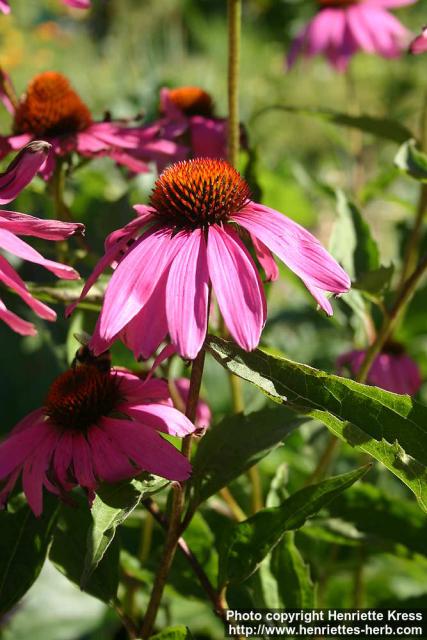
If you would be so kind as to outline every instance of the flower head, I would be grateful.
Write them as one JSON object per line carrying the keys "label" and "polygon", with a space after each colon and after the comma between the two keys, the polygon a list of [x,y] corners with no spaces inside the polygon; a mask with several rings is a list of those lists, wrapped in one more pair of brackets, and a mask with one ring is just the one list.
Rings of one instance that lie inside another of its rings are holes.
{"label": "flower head", "polygon": [[184,86],[174,89],[162,88],[160,95],[160,110],[163,117],[161,121],[165,137],[172,139],[182,140],[189,145],[192,157],[226,158],[227,152],[227,120],[215,116],[214,103],[210,94],[198,87],[190,86]]}
{"label": "flower head", "polygon": [[[84,228],[83,224],[68,223],[52,220],[42,220],[29,215],[0,209],[0,249],[16,256],[21,259],[41,265],[59,277],[66,279],[76,279],[80,276],[73,268],[47,259],[20,238],[21,235],[30,236],[56,241],[66,239],[71,236],[82,232]],[[14,199],[44,165],[50,148],[48,142],[36,141],[25,146],[12,162],[4,173],[0,174],[0,204],[5,204]],[[41,318],[52,321],[56,319],[56,312],[32,296],[24,282],[3,255],[0,255],[0,282],[11,289]],[[33,324],[22,319],[7,308],[0,298],[0,319],[16,332],[23,335],[36,335],[36,330]]]}
{"label": "flower head", "polygon": [[[389,341],[384,347],[382,351],[375,359],[369,372],[367,382],[370,384],[398,394],[406,394],[413,395],[418,391],[422,383],[420,371],[416,362],[407,355],[404,348],[401,344]],[[363,350],[354,350],[344,354],[339,357],[337,363],[340,371],[345,367],[349,368],[354,376],[357,374],[367,353]]]}
{"label": "flower head", "polygon": [[107,156],[135,172],[149,171],[148,162],[153,162],[161,169],[169,161],[185,155],[186,149],[169,140],[163,139],[160,135],[160,125],[140,126],[129,126],[119,122],[105,121],[96,121],[87,106],[63,74],[53,71],[46,71],[34,77],[23,96],[18,100],[8,76],[2,71],[0,86],[0,98],[13,117],[12,134],[0,138],[3,156],[12,150],[18,149],[35,138],[41,137],[49,142],[52,147],[43,175],[47,179],[51,176],[55,163],[55,158],[76,153],[84,157]]}
{"label": "flower head", "polygon": [[317,0],[318,10],[313,19],[306,25],[293,42],[288,57],[288,66],[291,67],[300,54],[309,57],[321,54],[325,55],[331,64],[339,71],[345,71],[352,56],[359,51],[376,54],[386,58],[393,58],[399,56],[405,48],[409,33],[403,26],[387,9],[413,4],[416,0]]}
{"label": "flower head", "polygon": [[414,55],[418,55],[427,52],[427,26],[423,28],[423,29],[420,35],[415,38],[411,43],[409,47],[409,52]]}
{"label": "flower head", "polygon": [[174,446],[161,437],[161,433],[183,437],[193,432],[195,427],[186,417],[172,406],[167,385],[164,381],[152,379],[145,381],[126,371],[100,369],[94,364],[83,364],[71,368],[56,379],[51,386],[42,407],[32,412],[16,425],[7,439],[0,444],[0,479],[4,484],[0,492],[0,505],[4,505],[21,472],[23,488],[30,506],[36,516],[41,514],[43,506],[43,487],[55,494],[62,495],[79,485],[87,490],[91,500],[99,482],[105,481],[111,483],[136,476],[145,471],[176,481],[186,480],[191,472],[190,463]]}
{"label": "flower head", "polygon": [[322,308],[330,315],[333,309],[324,292],[339,294],[349,290],[350,281],[346,273],[312,235],[302,227],[280,213],[250,200],[248,184],[226,161],[204,158],[177,163],[166,170],[157,180],[149,206],[136,205],[138,217],[122,229],[107,237],[105,254],[86,283],[80,298],[84,297],[101,272],[109,265],[118,263],[106,291],[104,302],[91,343],[96,354],[102,352],[119,336],[138,357],[148,358],[169,333],[172,343],[183,357],[194,359],[202,346],[206,336],[211,286],[230,333],[239,345],[249,351],[257,346],[266,317],[266,303],[262,283],[256,266],[239,233],[239,228],[248,233],[259,262],[270,280],[277,279],[278,273],[271,251],[277,254],[302,280]]}

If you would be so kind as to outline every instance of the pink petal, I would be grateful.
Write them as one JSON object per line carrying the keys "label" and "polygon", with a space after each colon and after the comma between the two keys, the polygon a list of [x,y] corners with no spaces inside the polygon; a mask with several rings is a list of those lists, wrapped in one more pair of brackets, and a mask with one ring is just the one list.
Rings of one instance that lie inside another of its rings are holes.
{"label": "pink petal", "polygon": [[276,211],[267,207],[253,203],[251,203],[239,212],[234,214],[232,219],[249,231],[250,235],[255,235],[288,266],[291,270],[312,287],[335,293],[345,293],[350,287],[350,278],[329,253],[325,250],[317,239],[302,227],[290,219]]}
{"label": "pink petal", "polygon": [[418,55],[427,52],[427,29],[423,29],[422,34],[415,38],[410,45],[409,49],[410,53],[414,55]]}
{"label": "pink petal", "polygon": [[5,14],[9,14],[11,9],[10,10],[10,6],[7,0],[0,0],[0,11],[4,13]]}
{"label": "pink petal", "polygon": [[28,458],[24,464],[22,478],[23,489],[31,509],[37,518],[41,515],[43,508],[43,486],[46,472],[55,447],[56,443],[60,437],[60,433],[50,429],[47,436],[42,443],[37,444],[33,455]]}
{"label": "pink petal", "polygon": [[207,332],[207,312],[209,289],[209,274],[207,264],[206,242],[202,230],[196,229],[185,234],[185,241],[174,258],[168,277],[166,291],[166,310],[170,337],[178,352],[185,358],[194,359],[202,347]]}
{"label": "pink petal", "polygon": [[279,270],[269,249],[259,240],[255,236],[251,236],[252,243],[253,243],[257,258],[259,262],[264,270],[266,277],[267,281],[274,281],[278,279],[279,275]]}
{"label": "pink petal", "polygon": [[[3,104],[9,113],[13,116],[15,115],[15,108],[17,101],[17,99],[14,87],[10,77],[4,70],[5,69],[0,68],[0,100]],[[0,0],[0,11],[6,13],[10,12],[10,8],[7,2]]]}
{"label": "pink petal", "polygon": [[[211,410],[208,404],[203,400],[199,398],[197,405],[196,416],[195,424],[197,428],[205,428],[209,427],[211,422],[212,416]],[[183,400],[186,405],[188,398],[190,386],[190,380],[187,378],[180,378],[173,381],[179,393]]]}
{"label": "pink petal", "polygon": [[98,479],[104,481],[112,483],[135,476],[137,472],[129,460],[129,457],[119,450],[105,428],[104,419],[100,422],[99,427],[93,426],[89,429],[87,435],[91,448],[93,464]]}
{"label": "pink petal", "polygon": [[25,260],[41,265],[59,277],[65,279],[78,279],[79,277],[78,273],[72,268],[44,258],[41,254],[27,244],[12,233],[4,229],[0,229],[0,247],[5,250]]}
{"label": "pink petal", "polygon": [[122,405],[124,412],[136,420],[136,421],[156,430],[176,436],[183,437],[194,432],[195,427],[184,414],[173,407],[162,404],[152,404],[146,403],[138,405],[131,405],[127,403]]}
{"label": "pink petal", "polygon": [[155,359],[151,367],[151,368],[146,377],[146,381],[150,380],[158,367],[166,360],[173,356],[176,352],[176,348],[173,344],[169,344],[164,347],[159,354]]}
{"label": "pink petal", "polygon": [[71,223],[54,220],[47,220],[16,212],[4,210],[0,210],[0,227],[18,235],[31,236],[49,240],[65,240],[77,234],[82,234],[84,230],[84,225],[80,223]]}
{"label": "pink petal", "polygon": [[110,342],[141,309],[149,299],[162,275],[183,242],[183,237],[179,234],[173,237],[169,231],[159,230],[151,231],[134,244],[115,270],[106,291],[103,305],[94,334],[93,345],[95,353],[100,352],[96,342],[98,337],[104,342]]}
{"label": "pink petal", "polygon": [[17,197],[17,196],[30,182],[45,162],[50,146],[47,142],[39,141],[34,141],[25,146],[17,155],[4,172],[0,174],[0,204],[6,204]]}
{"label": "pink petal", "polygon": [[207,249],[209,272],[213,287],[220,309],[230,333],[239,345],[246,350],[252,350],[258,345],[266,314],[265,299],[260,279],[254,264],[243,244],[233,231],[223,229],[217,225],[213,225],[209,228],[208,245]]}
{"label": "pink petal", "polygon": [[89,8],[91,0],[62,0],[64,4],[74,8],[85,9]]}
{"label": "pink petal", "polygon": [[0,480],[5,478],[19,466],[23,464],[26,459],[50,434],[50,430],[40,418],[35,420],[34,424],[26,429],[11,435],[0,444]]}
{"label": "pink petal", "polygon": [[18,316],[6,308],[2,300],[0,300],[0,319],[6,323],[12,330],[21,335],[26,335],[33,336],[37,334],[37,331],[34,325],[22,319]]}
{"label": "pink petal", "polygon": [[124,402],[131,404],[147,402],[157,402],[170,401],[169,391],[167,383],[163,380],[158,379],[144,380],[137,376],[129,372],[118,369],[113,372],[120,384],[120,391],[124,398]]}
{"label": "pink petal", "polygon": [[194,157],[226,158],[227,154],[227,120],[208,118],[201,116],[192,116],[190,119],[191,145]]}
{"label": "pink petal", "polygon": [[191,466],[189,462],[175,447],[165,440],[154,430],[139,423],[109,418],[105,418],[102,424],[117,446],[143,470],[161,476],[170,480],[181,481],[188,479],[191,473]]}
{"label": "pink petal", "polygon": [[0,281],[7,286],[14,290],[21,298],[39,317],[52,321],[56,320],[56,313],[46,305],[34,298],[27,289],[25,284],[19,276],[2,256],[0,254]]}
{"label": "pink petal", "polygon": [[74,433],[73,436],[72,452],[74,473],[77,483],[81,486],[90,489],[95,489],[97,484],[93,471],[92,451],[84,435],[79,433]]}
{"label": "pink petal", "polygon": [[70,468],[72,464],[73,456],[73,433],[71,432],[64,431],[61,436],[61,437],[56,446],[53,459],[53,469],[58,483],[66,492],[73,488],[74,484],[70,479]]}

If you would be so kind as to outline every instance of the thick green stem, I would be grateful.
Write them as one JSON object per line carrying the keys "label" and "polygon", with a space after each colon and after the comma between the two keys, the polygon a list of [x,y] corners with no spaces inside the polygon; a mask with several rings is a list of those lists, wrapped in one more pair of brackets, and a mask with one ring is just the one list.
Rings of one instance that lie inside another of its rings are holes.
{"label": "thick green stem", "polygon": [[[176,551],[181,533],[181,519],[184,506],[184,486],[177,483],[173,485],[173,497],[168,529],[161,562],[155,578],[150,598],[140,634],[144,640],[151,636],[163,594]],[[194,422],[197,408],[203,372],[205,356],[204,348],[202,348],[192,365],[189,394],[186,406],[186,415],[190,421]],[[189,458],[191,446],[191,436],[187,436],[183,442],[182,453]]]}
{"label": "thick green stem", "polygon": [[236,167],[238,162],[240,135],[239,100],[240,51],[242,0],[228,0],[228,159],[231,165]]}

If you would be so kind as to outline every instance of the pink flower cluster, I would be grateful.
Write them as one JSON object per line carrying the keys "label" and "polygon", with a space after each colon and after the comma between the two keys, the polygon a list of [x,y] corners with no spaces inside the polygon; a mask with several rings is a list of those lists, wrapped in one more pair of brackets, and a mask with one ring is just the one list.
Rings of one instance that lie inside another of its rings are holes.
{"label": "pink flower cluster", "polygon": [[[89,8],[91,4],[91,0],[62,0],[63,3],[73,8],[85,9]],[[11,8],[8,0],[0,0],[0,11],[5,14],[10,14]]]}

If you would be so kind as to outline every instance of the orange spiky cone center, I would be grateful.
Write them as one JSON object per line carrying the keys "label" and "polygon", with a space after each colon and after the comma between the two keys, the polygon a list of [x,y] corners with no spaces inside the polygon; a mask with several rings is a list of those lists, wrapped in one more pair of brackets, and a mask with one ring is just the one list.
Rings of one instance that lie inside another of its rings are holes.
{"label": "orange spiky cone center", "polygon": [[205,158],[199,158],[193,160],[178,162],[164,171],[157,180],[150,201],[158,216],[168,224],[178,229],[195,228],[205,228],[210,225],[227,221],[232,214],[242,209],[250,196],[249,186],[236,170],[225,160]]}
{"label": "orange spiky cone center", "polygon": [[201,88],[189,86],[187,87],[182,87],[170,90],[169,93],[169,97],[173,104],[181,110],[187,116],[199,115],[209,117],[213,115],[213,102],[211,96]]}
{"label": "orange spiky cone center", "polygon": [[38,137],[75,133],[85,129],[93,122],[88,108],[71,86],[67,78],[60,73],[49,71],[36,75],[29,85],[27,91],[21,99],[16,110],[14,122],[14,133],[31,133]]}

